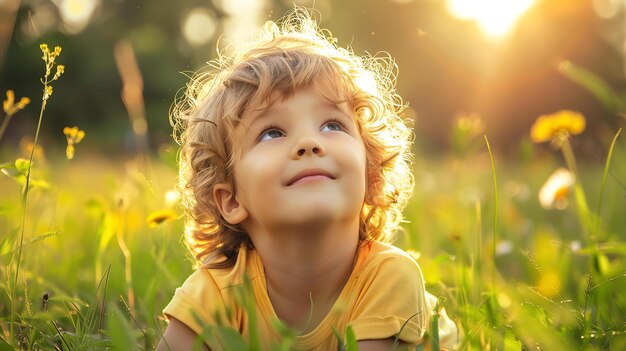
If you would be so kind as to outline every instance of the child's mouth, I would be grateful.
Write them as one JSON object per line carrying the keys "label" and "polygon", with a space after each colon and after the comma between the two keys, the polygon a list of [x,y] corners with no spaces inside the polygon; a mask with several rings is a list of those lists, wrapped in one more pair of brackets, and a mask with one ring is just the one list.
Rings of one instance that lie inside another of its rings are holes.
{"label": "child's mouth", "polygon": [[292,186],[290,185],[312,182],[331,179],[335,179],[335,177],[328,172],[324,170],[318,169],[310,169],[299,173],[290,180],[287,184],[287,186]]}

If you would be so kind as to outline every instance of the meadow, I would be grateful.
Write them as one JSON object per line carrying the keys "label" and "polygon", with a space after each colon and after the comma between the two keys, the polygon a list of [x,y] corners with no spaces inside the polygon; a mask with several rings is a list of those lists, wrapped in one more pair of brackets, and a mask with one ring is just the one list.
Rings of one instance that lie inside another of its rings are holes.
{"label": "meadow", "polygon": [[[414,197],[405,212],[405,228],[395,244],[413,253],[423,269],[428,290],[441,297],[440,303],[454,319],[463,335],[460,350],[626,350],[626,226],[624,207],[626,203],[626,142],[617,129],[596,141],[604,152],[601,160],[576,159],[579,134],[585,131],[584,117],[570,110],[540,119],[514,152],[492,151],[479,116],[460,117],[453,126],[450,154],[432,156],[416,145]],[[81,150],[91,136],[78,128],[66,128],[67,149],[49,148],[38,142],[39,127],[32,136],[35,143],[18,148],[0,146],[0,328],[0,350],[154,349],[166,324],[160,313],[176,289],[192,270],[192,261],[182,242],[184,220],[176,196],[176,143],[168,144],[157,152],[109,158],[103,153]],[[47,72],[43,78],[42,99],[22,100],[6,95],[4,121],[24,108],[41,110],[39,123],[46,123],[45,107],[49,99],[63,98],[63,92],[50,89],[64,72],[57,61],[60,52],[42,47]],[[256,343],[245,343],[228,330],[217,330],[236,349],[258,350]],[[439,349],[437,330],[433,328],[420,348]],[[285,341],[275,348],[288,351],[293,333],[285,330]],[[356,349],[349,331],[343,336],[347,351]],[[550,185],[546,181],[560,168]]]}

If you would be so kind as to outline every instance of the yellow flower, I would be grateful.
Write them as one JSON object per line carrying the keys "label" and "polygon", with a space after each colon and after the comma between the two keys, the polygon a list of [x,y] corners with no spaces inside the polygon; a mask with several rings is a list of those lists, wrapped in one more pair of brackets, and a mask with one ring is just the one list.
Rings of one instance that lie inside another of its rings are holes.
{"label": "yellow flower", "polygon": [[43,98],[44,102],[46,100],[52,95],[53,89],[51,85],[46,85],[44,88],[44,93]]}
{"label": "yellow flower", "polygon": [[15,105],[15,96],[13,90],[7,90],[6,94],[7,98],[3,102],[3,109],[6,115],[12,115],[19,111],[23,109],[30,103],[30,99],[27,97],[22,97],[19,102]]}
{"label": "yellow flower", "polygon": [[584,131],[586,124],[585,118],[581,113],[568,110],[562,110],[553,114],[540,116],[532,126],[530,134],[533,141],[537,143],[545,142],[582,133]]}
{"label": "yellow flower", "polygon": [[156,211],[150,214],[146,219],[147,224],[150,228],[154,228],[161,224],[175,220],[179,216],[172,210],[159,210],[161,211]]}
{"label": "yellow flower", "polygon": [[62,132],[65,134],[67,141],[66,155],[67,159],[73,159],[75,149],[74,145],[81,142],[85,135],[84,131],[75,126],[76,127],[65,127]]}
{"label": "yellow flower", "polygon": [[41,43],[40,48],[43,54],[42,58],[46,63],[48,60],[48,59],[50,52],[48,47],[47,44],[42,44]]}
{"label": "yellow flower", "polygon": [[5,112],[5,113],[9,114],[9,112],[8,112],[12,107],[14,103],[15,95],[14,97],[14,92],[11,90],[7,90],[6,94],[7,98],[3,103],[3,108]]}
{"label": "yellow flower", "polygon": [[539,192],[539,202],[543,208],[548,209],[556,208],[561,210],[566,208],[568,204],[567,197],[571,187],[574,183],[574,176],[570,171],[564,168],[559,168],[550,176]]}
{"label": "yellow flower", "polygon": [[[47,89],[47,84],[59,78],[64,71],[64,65],[58,65],[54,77],[50,80],[47,79],[51,73],[52,68],[54,67],[56,58],[61,54],[62,48],[59,46],[55,46],[54,51],[50,51],[50,50],[47,44],[41,44],[40,48],[43,54],[42,59],[45,63],[46,67],[46,71],[43,82]],[[44,101],[51,95],[44,92]]]}
{"label": "yellow flower", "polygon": [[55,74],[52,80],[55,80],[59,78],[64,72],[64,65],[59,65],[61,64],[57,65],[57,69]]}

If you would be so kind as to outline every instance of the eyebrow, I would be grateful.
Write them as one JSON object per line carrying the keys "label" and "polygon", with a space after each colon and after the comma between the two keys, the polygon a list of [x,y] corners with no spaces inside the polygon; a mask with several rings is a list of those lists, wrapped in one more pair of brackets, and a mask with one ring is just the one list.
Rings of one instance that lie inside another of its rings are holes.
{"label": "eyebrow", "polygon": [[[273,105],[263,110],[257,112],[257,113],[253,114],[253,118],[248,125],[248,128],[250,128],[259,121],[266,119],[273,113],[278,113],[280,114],[285,112],[280,110],[282,109],[277,109],[273,103]],[[348,116],[350,115],[340,108],[338,104],[329,101],[327,102],[322,102],[313,104],[312,108],[317,109],[323,108],[332,110]]]}

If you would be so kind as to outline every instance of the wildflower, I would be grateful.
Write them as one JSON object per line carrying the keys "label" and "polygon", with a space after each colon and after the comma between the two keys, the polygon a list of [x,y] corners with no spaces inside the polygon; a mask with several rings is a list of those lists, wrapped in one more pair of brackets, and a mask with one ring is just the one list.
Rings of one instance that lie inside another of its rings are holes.
{"label": "wildflower", "polygon": [[161,224],[175,220],[177,217],[177,213],[172,210],[162,210],[151,213],[146,219],[147,224],[150,228],[154,228]]}
{"label": "wildflower", "polygon": [[27,97],[22,97],[18,103],[15,103],[15,93],[11,90],[7,90],[6,95],[6,100],[3,101],[3,109],[6,114],[2,123],[0,126],[0,140],[4,134],[13,115],[19,111],[23,109],[30,103],[30,99]]}
{"label": "wildflower", "polygon": [[556,208],[561,210],[566,208],[568,204],[567,198],[569,191],[575,180],[573,174],[568,170],[564,168],[559,168],[550,176],[539,192],[539,202],[543,208],[548,209]]}
{"label": "wildflower", "polygon": [[3,109],[7,116],[12,115],[19,111],[23,109],[30,103],[30,99],[27,97],[22,97],[19,102],[15,105],[15,96],[13,90],[7,90],[6,94],[7,98],[3,102]]}
{"label": "wildflower", "polygon": [[74,149],[75,149],[74,145],[80,143],[85,136],[85,132],[77,127],[65,127],[63,130],[67,140],[66,157],[69,159],[73,159],[74,155]]}
{"label": "wildflower", "polygon": [[[42,81],[47,89],[47,84],[59,78],[64,72],[64,65],[57,65],[57,69],[56,72],[51,80],[48,80],[48,76],[49,77],[55,64],[56,58],[61,54],[62,48],[58,46],[55,47],[54,51],[50,51],[50,50],[47,44],[41,44],[40,48],[43,54],[42,59],[45,63],[46,67],[46,72]],[[52,93],[50,92],[48,96]]]}
{"label": "wildflower", "polygon": [[48,62],[48,58],[50,54],[50,52],[47,44],[43,43],[45,44],[40,44],[40,48],[43,54],[42,59],[43,60],[47,63]]}
{"label": "wildflower", "polygon": [[43,100],[46,101],[52,94],[53,90],[52,86],[48,85],[47,84],[44,88]]}
{"label": "wildflower", "polygon": [[550,141],[558,141],[561,139],[566,139],[571,135],[576,135],[581,133],[584,131],[586,124],[585,117],[581,114],[577,112],[568,110],[563,110],[549,115],[543,115],[538,118],[532,126],[530,134],[531,138],[534,142],[539,143]]}
{"label": "wildflower", "polygon": [[64,65],[59,65],[61,64],[57,65],[57,69],[55,74],[52,80],[57,80],[64,72]]}

